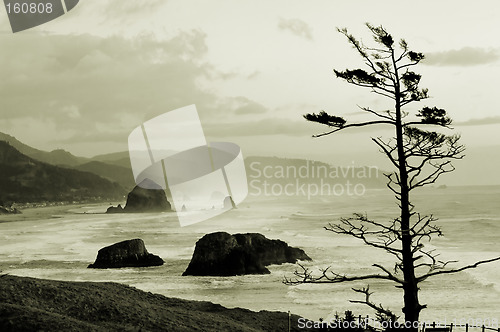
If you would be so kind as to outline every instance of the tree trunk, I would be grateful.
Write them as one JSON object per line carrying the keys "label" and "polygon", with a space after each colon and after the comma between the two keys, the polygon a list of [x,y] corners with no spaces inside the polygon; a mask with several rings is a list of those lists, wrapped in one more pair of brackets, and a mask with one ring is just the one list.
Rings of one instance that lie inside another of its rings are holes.
{"label": "tree trunk", "polygon": [[[403,283],[404,297],[404,303],[403,312],[405,316],[405,322],[413,324],[419,320],[419,314],[422,308],[418,299],[418,284],[415,276],[413,252],[412,251],[412,237],[410,231],[410,222],[411,216],[408,178],[408,174],[406,166],[406,155],[404,150],[403,133],[401,106],[400,102],[401,98],[399,80],[397,70],[395,70],[396,74],[396,81],[395,92],[396,102],[395,106],[396,116],[396,138],[399,168],[398,171],[399,175],[401,195],[400,196],[400,205],[401,213],[400,218],[402,237],[402,249],[404,284]],[[418,330],[412,328],[411,330]]]}

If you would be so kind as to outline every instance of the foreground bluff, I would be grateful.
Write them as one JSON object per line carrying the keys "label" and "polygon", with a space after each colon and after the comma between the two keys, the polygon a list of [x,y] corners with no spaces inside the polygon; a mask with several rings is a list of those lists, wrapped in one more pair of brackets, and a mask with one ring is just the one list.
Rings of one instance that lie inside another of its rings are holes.
{"label": "foreground bluff", "polygon": [[208,276],[228,276],[248,274],[265,274],[270,273],[266,266],[272,264],[295,263],[299,260],[311,260],[302,249],[290,247],[284,242],[280,240],[271,240],[258,233],[237,234],[231,235],[225,232],[217,232],[203,236],[197,243],[190,263],[183,275]]}
{"label": "foreground bluff", "polygon": [[110,268],[133,267],[160,266],[164,264],[164,261],[159,257],[148,252],[142,239],[135,239],[119,242],[107,247],[105,247],[99,250],[97,257],[94,263],[89,265],[88,268]]}
{"label": "foreground bluff", "polygon": [[116,208],[112,206],[107,209],[106,213],[141,212],[158,212],[171,211],[171,205],[168,201],[164,190],[159,186],[151,182],[146,183],[142,182],[133,189],[128,195],[126,204],[124,209],[119,204]]}

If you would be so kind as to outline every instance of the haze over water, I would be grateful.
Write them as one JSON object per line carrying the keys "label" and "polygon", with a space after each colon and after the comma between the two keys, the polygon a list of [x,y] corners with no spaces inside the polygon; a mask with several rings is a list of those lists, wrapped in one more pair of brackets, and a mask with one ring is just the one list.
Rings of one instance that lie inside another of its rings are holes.
{"label": "haze over water", "polygon": [[[230,307],[243,307],[255,310],[288,310],[312,319],[331,317],[336,311],[353,310],[355,314],[373,315],[372,311],[363,306],[349,303],[348,299],[361,299],[350,290],[354,286],[366,286],[366,283],[286,286],[282,282],[284,276],[291,276],[296,266],[289,264],[270,267],[271,275],[252,275],[232,277],[181,277],[189,262],[197,239],[209,232],[224,231],[231,233],[259,232],[270,238],[283,240],[290,245],[303,248],[314,261],[310,264],[313,268],[331,266],[334,271],[351,275],[377,271],[369,267],[374,263],[386,263],[391,267],[390,258],[352,239],[325,231],[324,226],[354,212],[368,213],[368,217],[386,219],[397,215],[397,208],[388,190],[368,190],[363,196],[333,196],[299,197],[249,197],[236,209],[205,222],[181,228],[172,213],[109,215],[97,213],[105,210],[105,206],[89,206],[73,207],[68,213],[38,210],[41,218],[0,223],[0,270],[8,274],[54,279],[84,281],[115,281],[169,296],[214,302]],[[459,259],[457,267],[482,259],[494,258],[500,251],[500,245],[496,237],[500,230],[500,187],[449,187],[445,189],[426,189],[413,198],[418,211],[434,213],[443,229],[444,237],[432,240],[432,245],[442,254],[441,259]],[[458,322],[462,319],[498,319],[500,299],[499,263],[492,263],[467,272],[430,279],[421,285],[421,302],[429,305],[422,313],[422,320]],[[163,267],[95,270],[85,268],[95,260],[98,249],[116,242],[133,238],[142,238],[150,252],[160,256],[167,262]],[[372,281],[373,300],[400,313],[402,294],[391,284]],[[0,220],[11,220],[24,217],[8,216]]]}

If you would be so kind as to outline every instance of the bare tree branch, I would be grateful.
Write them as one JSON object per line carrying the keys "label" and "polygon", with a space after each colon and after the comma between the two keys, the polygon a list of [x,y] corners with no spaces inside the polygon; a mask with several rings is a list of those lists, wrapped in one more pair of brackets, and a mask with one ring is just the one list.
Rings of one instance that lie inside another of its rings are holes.
{"label": "bare tree branch", "polygon": [[478,261],[473,264],[462,267],[457,269],[443,270],[438,271],[430,272],[421,276],[417,278],[418,282],[419,282],[423,281],[432,276],[434,276],[444,274],[451,274],[456,273],[470,269],[478,267],[480,265],[493,262],[498,261],[500,260],[500,257],[496,257],[491,259]]}
{"label": "bare tree branch", "polygon": [[393,312],[388,309],[385,309],[382,305],[382,304],[377,305],[374,303],[370,301],[370,297],[373,293],[369,291],[369,285],[365,288],[356,289],[358,288],[352,288],[352,290],[358,293],[361,293],[365,295],[365,301],[350,300],[351,303],[357,303],[364,304],[368,306],[373,309],[384,317],[386,317],[390,320],[394,322],[398,320],[400,318],[393,313]]}
{"label": "bare tree branch", "polygon": [[349,276],[331,271],[329,267],[319,270],[319,274],[315,275],[310,269],[299,263],[296,264],[303,270],[295,270],[293,274],[295,278],[289,278],[285,277],[283,282],[288,285],[295,285],[307,283],[313,283],[317,284],[320,283],[329,284],[367,280],[371,280],[375,279],[393,281],[401,284],[404,282],[392,274],[385,271],[386,275],[376,273],[357,276]]}
{"label": "bare tree branch", "polygon": [[316,138],[331,134],[341,130],[353,127],[361,127],[378,124],[389,124],[393,125],[395,124],[391,121],[384,120],[381,120],[377,121],[372,121],[359,123],[355,123],[343,125],[340,127],[331,131],[320,134],[314,135],[312,136]]}
{"label": "bare tree branch", "polygon": [[372,142],[373,141],[379,146],[389,159],[396,168],[400,167],[399,166],[399,164],[396,160],[392,155],[395,149],[394,148],[388,149],[387,148],[381,139],[381,138],[377,137],[379,138],[372,138]]}
{"label": "bare tree branch", "polygon": [[[366,107],[362,107],[358,105],[357,105],[360,109],[364,111],[375,115],[378,117],[383,118],[389,121],[393,122],[393,124],[395,124],[394,120],[391,116],[380,114],[379,112],[369,109],[371,108]],[[386,112],[388,113],[387,110]]]}

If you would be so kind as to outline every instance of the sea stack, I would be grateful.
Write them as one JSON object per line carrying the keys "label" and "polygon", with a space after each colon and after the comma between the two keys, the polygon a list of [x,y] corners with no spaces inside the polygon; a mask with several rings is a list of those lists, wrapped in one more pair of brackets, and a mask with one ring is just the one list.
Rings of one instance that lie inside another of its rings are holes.
{"label": "sea stack", "polygon": [[128,195],[125,207],[121,209],[121,204],[116,207],[109,207],[105,213],[119,213],[123,212],[128,213],[164,212],[171,211],[171,204],[167,199],[165,191],[158,184],[148,179],[146,179],[136,186]]}
{"label": "sea stack", "polygon": [[265,267],[272,264],[295,263],[299,260],[311,260],[302,249],[290,247],[284,241],[267,239],[264,235],[257,233],[237,234],[231,235],[225,232],[209,233],[198,240],[190,263],[183,275],[206,276],[229,276],[249,274],[267,274],[271,272]]}
{"label": "sea stack", "polygon": [[159,266],[164,264],[164,261],[159,257],[148,252],[142,239],[133,239],[116,243],[112,245],[103,248],[98,251],[97,257],[94,263],[89,265],[88,268],[97,268],[102,269],[109,268],[138,267]]}

